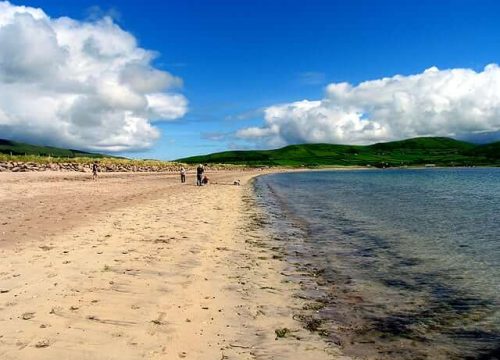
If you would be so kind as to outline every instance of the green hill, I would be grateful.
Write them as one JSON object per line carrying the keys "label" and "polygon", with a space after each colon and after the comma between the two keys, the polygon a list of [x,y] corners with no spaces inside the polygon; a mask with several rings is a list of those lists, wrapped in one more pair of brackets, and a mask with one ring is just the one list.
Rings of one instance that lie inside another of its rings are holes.
{"label": "green hill", "polygon": [[93,157],[97,158],[108,157],[112,157],[110,156],[76,150],[60,148],[47,146],[40,146],[34,145],[2,139],[0,139],[0,154],[25,155],[47,156],[56,157]]}
{"label": "green hill", "polygon": [[273,150],[237,151],[229,151],[180,159],[176,161],[188,163],[221,163],[238,164],[252,166],[329,166],[333,165],[348,166],[406,166],[432,164],[443,166],[500,165],[499,150],[500,142],[486,145],[479,145],[442,137],[422,137],[412,139],[362,146],[358,146],[327,144],[312,144],[292,145]]}
{"label": "green hill", "polygon": [[486,158],[499,161],[500,159],[500,141],[499,141],[497,142],[496,142],[484,145],[477,146],[474,148],[469,152],[471,155],[480,156],[486,157]]}
{"label": "green hill", "polygon": [[[180,159],[175,161],[191,164],[204,163],[231,164],[251,166],[290,166],[294,167],[339,166],[408,166],[430,164],[435,164],[439,166],[500,166],[500,142],[479,145],[442,137],[424,137],[405,140],[375,144],[366,146],[323,144],[312,144],[292,145],[273,150],[237,151],[229,151]],[[40,146],[0,139],[0,154],[47,156],[55,158],[100,158],[112,156],[93,153],[76,150],[45,146]]]}

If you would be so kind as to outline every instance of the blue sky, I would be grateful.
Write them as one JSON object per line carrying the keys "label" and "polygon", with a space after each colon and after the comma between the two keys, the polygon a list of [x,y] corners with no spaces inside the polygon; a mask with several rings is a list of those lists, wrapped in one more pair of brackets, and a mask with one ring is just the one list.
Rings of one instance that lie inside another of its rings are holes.
{"label": "blue sky", "polygon": [[[120,152],[128,156],[148,158],[174,159],[184,156],[247,147],[270,147],[290,142],[282,132],[278,141],[265,141],[258,136],[234,137],[239,129],[270,127],[264,124],[265,109],[280,104],[289,104],[303,100],[314,101],[324,99],[327,84],[347,82],[355,86],[360,82],[398,75],[420,74],[433,65],[440,69],[471,69],[480,73],[487,64],[498,63],[500,55],[500,4],[496,1],[371,1],[367,0],[337,1],[274,1],[270,0],[234,1],[101,1],[27,1],[12,4],[41,8],[52,18],[67,16],[84,22],[109,14],[124,31],[133,34],[141,48],[156,51],[159,55],[152,64],[158,69],[167,71],[183,80],[183,87],[177,91],[186,97],[189,103],[189,111],[175,121],[153,123],[161,131],[161,136],[148,150]],[[497,131],[497,122],[485,130]],[[296,136],[289,139],[304,139]]]}

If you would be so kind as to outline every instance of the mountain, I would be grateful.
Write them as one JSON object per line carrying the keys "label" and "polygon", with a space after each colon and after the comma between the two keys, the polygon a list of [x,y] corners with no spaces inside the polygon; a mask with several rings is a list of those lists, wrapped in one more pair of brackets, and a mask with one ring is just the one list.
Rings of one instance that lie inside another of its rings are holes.
{"label": "mountain", "polygon": [[99,158],[106,157],[110,157],[110,156],[99,154],[81,151],[72,149],[68,149],[46,146],[41,146],[33,145],[25,143],[10,141],[11,140],[0,139],[0,153],[6,154],[19,155],[36,155],[40,156],[63,157],[94,157]]}
{"label": "mountain", "polygon": [[484,145],[479,145],[443,137],[421,137],[406,140],[382,143],[365,146],[325,144],[310,144],[292,145],[273,150],[233,151],[229,151],[179,159],[177,161],[191,164],[200,163],[225,163],[255,166],[326,166],[331,165],[354,166],[377,166],[375,167],[434,164],[441,166],[500,165],[499,150],[500,142]]}

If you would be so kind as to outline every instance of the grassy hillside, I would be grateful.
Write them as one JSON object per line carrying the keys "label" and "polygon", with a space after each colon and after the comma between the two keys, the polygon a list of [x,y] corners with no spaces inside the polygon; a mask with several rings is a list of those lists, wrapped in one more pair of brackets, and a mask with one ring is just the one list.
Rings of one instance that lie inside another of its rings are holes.
{"label": "grassy hillside", "polygon": [[[212,164],[231,164],[249,166],[289,166],[296,167],[305,166],[309,167],[338,165],[343,166],[403,166],[422,165],[431,163],[440,166],[454,166],[487,165],[500,166],[500,142],[483,145],[477,145],[444,137],[428,137],[376,144],[365,146],[358,146],[327,144],[314,144],[292,145],[280,149],[253,151],[230,151],[186,158],[176,161],[191,164],[203,163]],[[70,149],[33,145],[0,139],[0,160],[12,160],[16,157],[18,161],[51,162],[66,161],[70,158],[75,161],[85,163],[92,161],[97,158],[113,158],[109,156]],[[114,160],[120,161],[121,157]]]}
{"label": "grassy hillside", "polygon": [[90,157],[95,158],[110,157],[100,154],[91,153],[77,150],[45,146],[39,146],[18,142],[8,140],[0,139],[0,154],[25,155],[47,156],[56,157],[68,157],[72,158],[77,157]]}
{"label": "grassy hillside", "polygon": [[481,146],[448,138],[438,137],[424,137],[392,142],[374,144],[367,146],[357,146],[326,144],[314,144],[292,145],[277,150],[245,151],[230,151],[180,159],[176,161],[188,163],[227,163],[254,166],[324,166],[331,165],[354,166],[364,166],[368,165],[380,167],[384,166],[421,165],[430,163],[443,166],[492,165],[500,165],[499,150],[500,142]]}
{"label": "grassy hillside", "polygon": [[484,145],[477,146],[470,151],[469,153],[472,155],[485,157],[492,160],[500,161],[500,141],[499,141],[497,142],[496,142]]}

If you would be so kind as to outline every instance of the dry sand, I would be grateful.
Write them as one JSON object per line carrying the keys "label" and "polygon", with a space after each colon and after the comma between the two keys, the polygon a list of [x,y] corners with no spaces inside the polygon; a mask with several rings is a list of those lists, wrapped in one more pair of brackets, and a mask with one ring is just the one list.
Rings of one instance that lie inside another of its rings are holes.
{"label": "dry sand", "polygon": [[[300,299],[293,297],[298,287],[280,274],[287,264],[274,257],[269,247],[255,245],[266,241],[266,234],[250,220],[257,210],[251,207],[249,181],[257,172],[210,174],[213,184],[196,188],[193,175],[188,175],[188,183],[180,185],[178,176],[162,174],[103,174],[97,182],[90,181],[88,174],[60,173],[0,173],[0,359],[332,359],[341,359],[340,351],[315,334],[304,329],[292,318],[293,310],[301,307]],[[287,328],[293,331],[284,338],[276,338],[275,329]],[[231,185],[234,179],[241,179],[242,186]]]}

